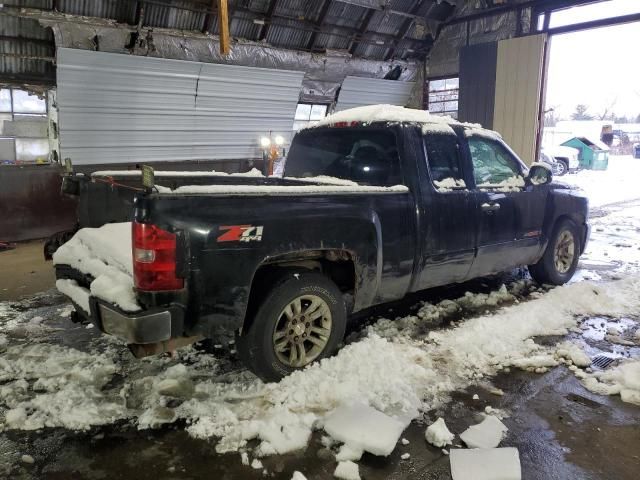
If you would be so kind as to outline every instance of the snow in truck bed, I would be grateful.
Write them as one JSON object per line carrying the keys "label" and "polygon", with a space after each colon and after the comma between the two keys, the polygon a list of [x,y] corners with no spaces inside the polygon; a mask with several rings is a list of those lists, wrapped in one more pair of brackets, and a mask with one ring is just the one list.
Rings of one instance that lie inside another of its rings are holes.
{"label": "snow in truck bed", "polygon": [[67,265],[94,278],[88,290],[77,284],[75,280],[57,280],[56,287],[63,293],[67,295],[79,306],[88,312],[89,308],[88,298],[90,294],[116,305],[126,311],[136,311],[141,308],[136,302],[133,286],[133,267],[131,245],[131,222],[107,224],[99,228],[82,228],[67,242],[60,247],[53,256],[53,265]]}

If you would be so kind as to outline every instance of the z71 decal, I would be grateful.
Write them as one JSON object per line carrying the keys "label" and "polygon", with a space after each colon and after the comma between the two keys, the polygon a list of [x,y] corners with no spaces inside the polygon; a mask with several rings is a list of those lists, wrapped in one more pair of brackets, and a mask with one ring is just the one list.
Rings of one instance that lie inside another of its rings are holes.
{"label": "z71 decal", "polygon": [[227,242],[237,242],[235,241],[243,242],[260,241],[262,240],[263,226],[243,225],[232,225],[230,226],[220,226],[219,229],[222,234],[218,236],[217,241],[218,243]]}

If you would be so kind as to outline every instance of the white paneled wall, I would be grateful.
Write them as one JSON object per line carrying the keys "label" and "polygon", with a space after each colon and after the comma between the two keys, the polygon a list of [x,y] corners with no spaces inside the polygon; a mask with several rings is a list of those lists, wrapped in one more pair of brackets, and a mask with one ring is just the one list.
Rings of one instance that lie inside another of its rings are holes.
{"label": "white paneled wall", "polygon": [[347,76],[342,85],[338,98],[335,111],[338,111],[361,106],[377,104],[387,104],[403,106],[407,104],[410,95],[415,82],[407,82],[369,78]]}
{"label": "white paneled wall", "polygon": [[71,49],[59,48],[57,55],[57,95],[61,158],[70,157],[74,164],[135,163],[146,162],[256,158],[260,156],[259,138],[272,132],[286,137],[290,135],[304,72],[298,72],[193,62]]}

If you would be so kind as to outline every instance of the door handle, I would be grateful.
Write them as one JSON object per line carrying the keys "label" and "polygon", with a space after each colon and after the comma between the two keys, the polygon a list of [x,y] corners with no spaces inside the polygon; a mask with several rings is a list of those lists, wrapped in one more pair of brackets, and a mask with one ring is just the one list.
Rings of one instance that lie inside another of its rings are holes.
{"label": "door handle", "polygon": [[500,208],[500,204],[498,203],[493,203],[491,204],[487,203],[483,203],[481,206],[482,211],[487,212],[494,212],[499,210]]}

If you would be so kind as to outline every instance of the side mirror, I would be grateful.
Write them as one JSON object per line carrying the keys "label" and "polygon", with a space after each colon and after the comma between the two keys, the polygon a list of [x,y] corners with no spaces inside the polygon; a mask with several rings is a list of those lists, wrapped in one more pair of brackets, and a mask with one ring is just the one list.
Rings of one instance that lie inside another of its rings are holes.
{"label": "side mirror", "polygon": [[549,184],[552,180],[552,175],[551,168],[545,164],[535,163],[530,167],[529,174],[527,180],[532,185],[544,185]]}

